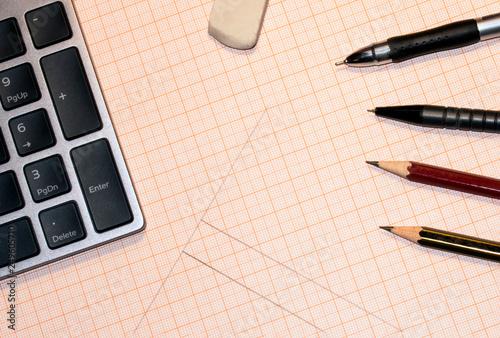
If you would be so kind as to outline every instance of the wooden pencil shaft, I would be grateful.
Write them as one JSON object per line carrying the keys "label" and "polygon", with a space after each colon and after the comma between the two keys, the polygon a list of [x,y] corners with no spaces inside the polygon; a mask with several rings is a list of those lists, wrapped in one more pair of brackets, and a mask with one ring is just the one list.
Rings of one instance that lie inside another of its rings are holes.
{"label": "wooden pencil shaft", "polygon": [[426,227],[412,226],[398,226],[394,227],[380,227],[383,229],[412,242],[433,249],[450,252],[493,261],[500,262],[500,242],[496,242],[479,238],[441,230]]}
{"label": "wooden pencil shaft", "polygon": [[405,177],[409,180],[417,182],[455,190],[497,199],[500,199],[500,180],[489,177],[444,168],[416,162],[410,162],[411,166],[407,168],[409,174]]}
{"label": "wooden pencil shaft", "polygon": [[420,245],[436,249],[479,258],[500,262],[500,243],[479,238],[425,227],[422,227],[422,229],[419,233],[420,239],[416,242]]}
{"label": "wooden pencil shaft", "polygon": [[411,165],[412,164],[408,161],[379,161],[378,163],[378,167],[406,179],[407,175],[409,175],[409,173],[408,169]]}

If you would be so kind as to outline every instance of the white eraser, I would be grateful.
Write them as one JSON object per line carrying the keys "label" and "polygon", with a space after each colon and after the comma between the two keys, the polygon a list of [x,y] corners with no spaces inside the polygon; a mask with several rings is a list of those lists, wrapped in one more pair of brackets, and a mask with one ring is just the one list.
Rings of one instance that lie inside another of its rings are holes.
{"label": "white eraser", "polygon": [[209,21],[208,33],[221,43],[232,48],[245,50],[253,48],[257,43],[262,26],[268,4],[268,0],[215,0],[211,13]]}

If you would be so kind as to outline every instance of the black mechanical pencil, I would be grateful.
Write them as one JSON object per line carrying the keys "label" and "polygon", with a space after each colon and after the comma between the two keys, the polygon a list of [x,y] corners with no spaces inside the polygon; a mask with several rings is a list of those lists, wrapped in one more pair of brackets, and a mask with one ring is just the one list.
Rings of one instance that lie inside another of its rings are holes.
{"label": "black mechanical pencil", "polygon": [[481,132],[500,133],[500,111],[496,111],[438,106],[428,105],[411,105],[407,106],[379,107],[369,112],[373,112],[378,116],[425,127],[453,129],[476,131]]}
{"label": "black mechanical pencil", "polygon": [[400,36],[390,38],[384,41],[378,42],[362,48],[350,55],[343,61],[335,63],[337,65],[347,65],[353,67],[366,67],[387,64],[393,62],[400,62],[423,55],[461,47],[500,36],[500,13],[479,18],[460,21],[431,29],[411,34]]}

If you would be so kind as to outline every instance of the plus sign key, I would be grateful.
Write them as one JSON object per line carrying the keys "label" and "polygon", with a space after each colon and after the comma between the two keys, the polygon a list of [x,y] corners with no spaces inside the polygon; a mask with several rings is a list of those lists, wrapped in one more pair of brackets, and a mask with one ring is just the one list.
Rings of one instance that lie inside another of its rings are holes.
{"label": "plus sign key", "polygon": [[33,153],[53,146],[56,142],[46,111],[42,109],[40,109],[9,120],[9,126],[18,152],[20,156],[25,156]]}
{"label": "plus sign key", "polygon": [[36,79],[30,64],[22,64],[20,65],[0,72],[0,100],[2,105],[5,110],[10,110],[38,100],[41,98]]}
{"label": "plus sign key", "polygon": [[64,136],[68,141],[91,133],[101,129],[102,125],[99,114],[84,67],[77,49],[72,47],[49,55],[42,58],[40,62],[48,87]]}

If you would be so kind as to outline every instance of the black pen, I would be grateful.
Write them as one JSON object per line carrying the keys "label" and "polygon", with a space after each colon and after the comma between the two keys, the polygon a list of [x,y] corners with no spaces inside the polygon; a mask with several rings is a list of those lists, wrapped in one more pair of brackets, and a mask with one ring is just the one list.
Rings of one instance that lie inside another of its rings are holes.
{"label": "black pen", "polygon": [[428,105],[410,105],[406,106],[378,107],[370,112],[374,112],[377,116],[425,127],[427,127],[466,130],[482,132],[500,133],[500,111],[496,111],[438,106]]}
{"label": "black pen", "polygon": [[393,62],[401,62],[416,57],[436,52],[462,47],[500,36],[500,13],[480,18],[465,20],[449,24],[435,28],[411,34],[389,38],[388,40],[375,43],[365,47],[357,51],[350,55],[343,61],[335,63],[335,65],[346,65],[354,67],[366,67],[387,64]]}

